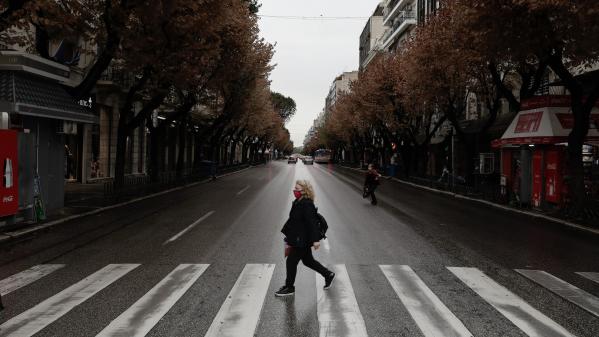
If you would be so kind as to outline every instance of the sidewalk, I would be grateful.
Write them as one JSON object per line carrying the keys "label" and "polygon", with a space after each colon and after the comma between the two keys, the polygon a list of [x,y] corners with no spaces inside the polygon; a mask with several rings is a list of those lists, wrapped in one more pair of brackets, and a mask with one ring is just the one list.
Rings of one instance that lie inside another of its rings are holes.
{"label": "sidewalk", "polygon": [[[109,196],[105,194],[103,183],[87,184],[74,184],[68,183],[65,187],[65,206],[59,210],[49,213],[45,221],[39,223],[31,222],[24,222],[4,231],[0,231],[0,246],[23,239],[33,234],[63,223],[92,215],[138,202],[144,200],[192,187],[212,181],[212,178],[205,178],[200,180],[160,190],[145,189],[141,189],[133,193],[131,192],[119,195]],[[225,171],[221,174],[216,176],[217,179],[245,171],[254,166],[249,166],[229,171]]]}
{"label": "sidewalk", "polygon": [[[519,208],[507,205],[497,203],[449,191],[441,190],[407,181],[400,179],[387,176],[383,176],[386,180],[390,180],[398,183],[434,193],[441,194],[459,199],[483,204],[510,212],[517,213],[536,218],[540,218],[578,230],[599,235],[599,221],[588,223],[567,218],[559,213],[549,213],[538,210]],[[336,167],[356,173],[364,174],[367,170],[337,164]]]}

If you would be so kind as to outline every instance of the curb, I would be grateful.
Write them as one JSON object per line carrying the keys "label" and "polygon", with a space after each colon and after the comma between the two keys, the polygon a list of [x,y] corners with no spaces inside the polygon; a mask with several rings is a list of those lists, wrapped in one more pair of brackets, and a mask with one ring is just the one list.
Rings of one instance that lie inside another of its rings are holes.
{"label": "curb", "polygon": [[[408,182],[396,178],[392,178],[390,180],[403,184],[428,191],[453,197],[457,199],[462,199],[483,204],[506,211],[516,213],[546,220],[556,223],[578,230],[597,235],[599,235],[599,230],[590,228],[571,222],[546,215],[528,211],[515,209],[513,208],[488,201],[470,197],[448,191],[444,191]],[[339,167],[363,173],[366,171],[355,168],[340,166]]]}
{"label": "curb", "polygon": [[[20,230],[0,234],[0,245],[27,235],[65,223],[74,220],[98,214],[110,210],[133,204],[145,200],[177,191],[197,186],[211,181],[213,179],[209,178],[200,181],[159,192],[134,199],[114,205],[104,207],[83,213],[70,216],[43,224]],[[249,170],[256,166],[249,166],[249,167],[239,170],[216,176],[218,178],[222,178]]]}

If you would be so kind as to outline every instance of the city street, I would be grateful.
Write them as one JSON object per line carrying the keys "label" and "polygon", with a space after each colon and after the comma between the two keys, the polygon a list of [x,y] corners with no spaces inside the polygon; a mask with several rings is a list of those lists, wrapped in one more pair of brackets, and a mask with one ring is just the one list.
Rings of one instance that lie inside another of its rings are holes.
{"label": "city street", "polygon": [[[0,313],[0,336],[255,336],[276,337],[325,336],[498,336],[599,336],[599,237],[546,221],[411,187],[385,179],[377,193],[378,207],[361,197],[362,173],[333,166],[275,161],[203,184],[66,223],[0,252],[0,291],[6,309]],[[323,278],[299,264],[295,296],[279,298],[273,295],[285,282],[284,242],[280,230],[287,219],[293,197],[292,190],[297,179],[309,179],[315,187],[317,208],[329,223],[328,237],[314,257],[337,273],[331,289],[323,290]]]}

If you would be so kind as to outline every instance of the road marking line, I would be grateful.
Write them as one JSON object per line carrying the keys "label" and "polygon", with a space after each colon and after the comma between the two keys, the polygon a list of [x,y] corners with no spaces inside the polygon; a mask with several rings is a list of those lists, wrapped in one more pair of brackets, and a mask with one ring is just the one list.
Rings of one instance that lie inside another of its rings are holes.
{"label": "road marking line", "polygon": [[0,336],[7,337],[22,337],[31,336],[39,332],[47,326],[90,298],[103,289],[119,279],[123,276],[139,266],[139,264],[110,264],[91,275],[78,282],[19,315],[12,318],[0,326]]}
{"label": "road marking line", "polygon": [[166,245],[173,242],[177,240],[189,231],[191,230],[203,221],[205,220],[213,214],[216,212],[214,211],[210,211],[199,219],[177,234],[168,240],[163,243],[163,245]]}
{"label": "road marking line", "polygon": [[250,187],[251,186],[247,186],[241,190],[239,192],[238,191],[236,195],[239,196],[249,189]]}
{"label": "road marking line", "polygon": [[599,283],[599,273],[593,272],[577,272],[576,274],[580,275],[581,276],[597,283]]}
{"label": "road marking line", "polygon": [[380,265],[379,267],[406,308],[424,335],[428,337],[448,336],[472,336],[468,329],[462,323],[441,301],[426,285],[422,280],[409,266],[401,265]]}
{"label": "road marking line", "polygon": [[564,281],[544,271],[534,270],[516,269],[516,272],[544,287],[559,296],[571,302],[599,318],[599,298],[596,297],[579,288]]}
{"label": "road marking line", "polygon": [[361,314],[347,270],[344,265],[336,265],[331,268],[336,274],[332,287],[327,290],[323,290],[324,282],[322,275],[316,274],[317,298],[317,313],[320,329],[319,337],[368,337],[364,320]]}
{"label": "road marking line", "polygon": [[32,267],[26,270],[2,280],[0,280],[0,295],[4,296],[14,291],[30,284],[62,268],[66,266],[63,264],[44,264]]}
{"label": "road marking line", "polygon": [[253,337],[258,323],[264,302],[265,297],[275,268],[275,264],[247,264],[227,297],[213,321],[205,337]]}
{"label": "road marking line", "polygon": [[575,337],[571,334],[561,326],[534,308],[522,299],[501,285],[494,281],[478,269],[474,268],[447,267],[452,273],[504,316],[525,333],[530,336],[537,337],[564,337],[562,336]]}
{"label": "road marking line", "polygon": [[161,281],[99,333],[96,337],[140,337],[145,336],[188,290],[206,270],[209,265],[205,264],[181,264],[170,273]]}

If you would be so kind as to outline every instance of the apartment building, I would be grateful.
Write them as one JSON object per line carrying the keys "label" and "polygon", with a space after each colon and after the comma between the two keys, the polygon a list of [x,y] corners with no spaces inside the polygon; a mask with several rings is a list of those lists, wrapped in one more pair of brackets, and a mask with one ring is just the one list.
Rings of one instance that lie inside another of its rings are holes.
{"label": "apartment building", "polygon": [[386,0],[381,3],[383,7],[383,23],[386,29],[381,39],[380,49],[387,51],[394,51],[402,47],[413,31],[418,24],[424,23],[429,15],[434,14],[440,5],[440,0]]}
{"label": "apartment building", "polygon": [[329,113],[336,102],[340,94],[345,92],[349,92],[351,82],[357,80],[359,72],[357,71],[350,72],[345,72],[338,76],[332,83],[328,94],[325,101],[325,115]]}
{"label": "apartment building", "polygon": [[385,30],[383,23],[383,11],[384,7],[380,4],[379,4],[367,22],[360,36],[360,49],[359,60],[360,70],[365,69],[375,56],[379,49],[380,40]]}
{"label": "apartment building", "polygon": [[386,0],[382,3],[384,7],[383,12],[383,23],[386,28],[386,30],[381,40],[381,50],[394,51],[400,48],[404,44],[406,40],[417,25],[417,0]]}

